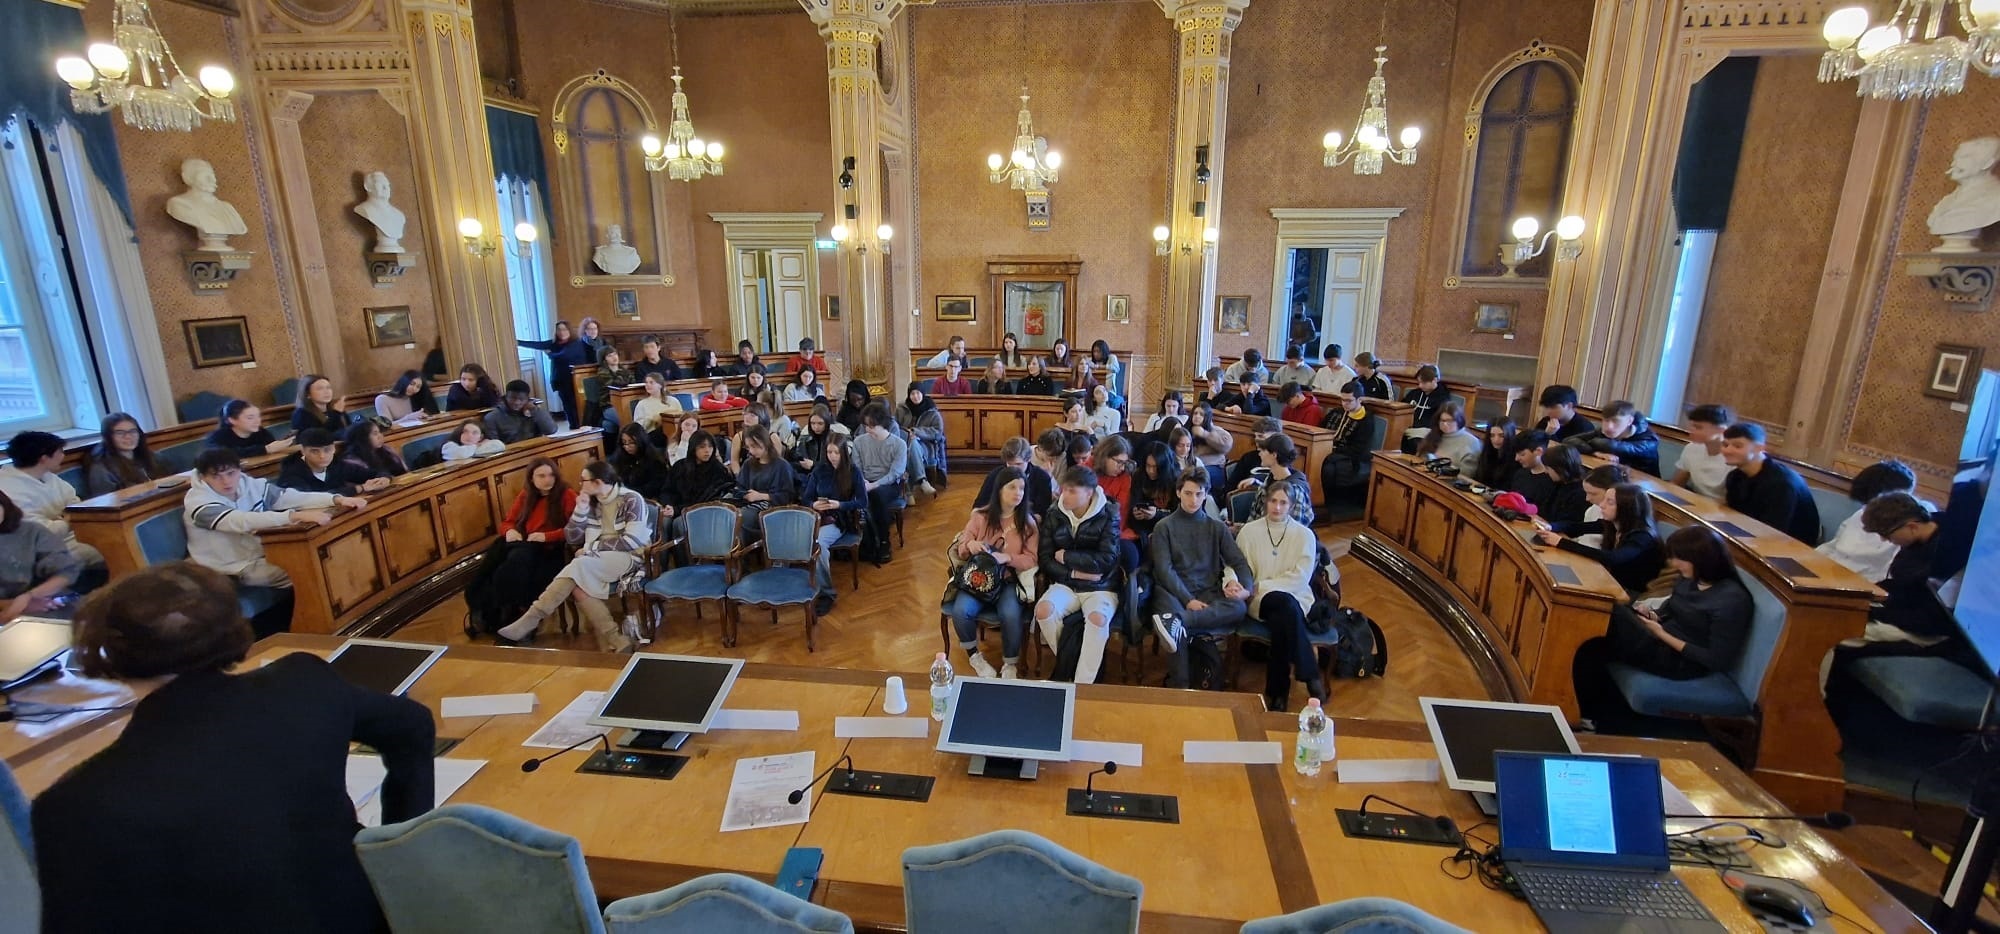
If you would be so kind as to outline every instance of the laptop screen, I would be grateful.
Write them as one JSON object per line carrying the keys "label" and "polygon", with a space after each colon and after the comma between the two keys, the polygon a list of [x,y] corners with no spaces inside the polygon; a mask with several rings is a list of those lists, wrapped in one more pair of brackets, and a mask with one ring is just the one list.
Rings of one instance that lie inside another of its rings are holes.
{"label": "laptop screen", "polygon": [[1500,752],[1495,755],[1502,856],[1509,861],[1564,864],[1591,867],[1665,869],[1669,866],[1658,760],[1639,757],[1543,754]]}

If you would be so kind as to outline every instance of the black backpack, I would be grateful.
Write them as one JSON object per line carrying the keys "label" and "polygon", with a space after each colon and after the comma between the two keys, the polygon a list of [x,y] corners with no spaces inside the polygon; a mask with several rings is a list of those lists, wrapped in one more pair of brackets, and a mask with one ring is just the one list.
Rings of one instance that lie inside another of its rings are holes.
{"label": "black backpack", "polygon": [[1324,635],[1332,629],[1334,616],[1342,607],[1342,593],[1338,582],[1333,576],[1331,555],[1323,545],[1316,545],[1316,561],[1308,582],[1314,601],[1306,616],[1305,625],[1310,635]]}
{"label": "black backpack", "polygon": [[1339,635],[1332,675],[1341,678],[1363,678],[1381,676],[1385,673],[1388,660],[1388,651],[1383,633],[1379,625],[1362,613],[1352,608],[1341,608],[1333,614],[1332,627]]}

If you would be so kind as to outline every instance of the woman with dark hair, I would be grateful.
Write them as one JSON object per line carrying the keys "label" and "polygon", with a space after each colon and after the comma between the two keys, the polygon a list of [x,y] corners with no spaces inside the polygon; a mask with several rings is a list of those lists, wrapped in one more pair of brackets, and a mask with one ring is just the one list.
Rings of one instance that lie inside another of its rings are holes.
{"label": "woman with dark hair", "polygon": [[1058,337],[1054,342],[1046,362],[1048,368],[1053,371],[1058,371],[1070,369],[1074,366],[1074,360],[1067,339]]}
{"label": "woman with dark hair", "polygon": [[372,423],[362,422],[349,427],[346,432],[343,459],[354,463],[370,471],[372,476],[396,477],[408,472],[408,468],[399,454],[385,445],[383,433],[380,427]]}
{"label": "woman with dark hair", "polygon": [[1504,419],[1490,424],[1484,429],[1485,443],[1481,450],[1474,475],[1476,481],[1491,488],[1504,491],[1512,488],[1512,482],[1519,466],[1515,459],[1514,441],[1519,428],[1512,419]]}
{"label": "woman with dark hair", "polygon": [[1028,358],[1020,352],[1017,336],[1012,332],[1007,332],[1004,336],[999,352],[996,356],[996,360],[1006,367],[1013,368],[1026,366]]}
{"label": "woman with dark hair", "polygon": [[[1856,509],[1837,528],[1833,537],[1815,549],[1875,583],[1888,578],[1890,565],[1899,550],[1897,545],[1867,531],[1861,523],[1862,509]],[[1886,492],[1914,492],[1917,484],[1914,472],[1900,461],[1890,460],[1870,465],[1857,473],[1851,482],[1849,498],[1863,506]],[[1928,501],[1917,498],[1926,510],[1935,513],[1938,509]]]}
{"label": "woman with dark hair", "polygon": [[1581,712],[1602,731],[1628,730],[1634,716],[1606,669],[1610,663],[1624,664],[1669,680],[1690,680],[1729,670],[1741,655],[1754,611],[1753,598],[1739,578],[1720,535],[1706,525],[1695,524],[1680,529],[1668,537],[1665,546],[1667,562],[1679,576],[1671,594],[1655,606],[1651,601],[1615,605],[1605,637],[1584,642],[1575,653],[1572,672]]}
{"label": "woman with dark hair", "polygon": [[1165,443],[1152,441],[1142,445],[1138,455],[1139,466],[1133,470],[1129,506],[1123,528],[1131,529],[1137,536],[1141,554],[1145,554],[1149,535],[1157,522],[1173,512],[1177,504],[1180,470],[1172,449]]}
{"label": "woman with dark hair", "polygon": [[754,400],[770,385],[768,377],[767,369],[762,362],[751,364],[744,376],[745,380],[744,388],[738,395],[745,399]]}
{"label": "woman with dark hair", "polygon": [[662,504],[663,515],[673,519],[676,538],[685,533],[686,525],[684,513],[690,506],[721,500],[734,493],[736,482],[719,450],[718,439],[706,431],[697,429],[688,438],[686,445],[687,454],[671,466]]}
{"label": "woman with dark hair", "polygon": [[375,411],[382,417],[394,422],[419,412],[427,416],[439,415],[436,398],[419,370],[412,369],[404,372],[390,391],[379,394],[374,401]]}
{"label": "woman with dark hair", "polygon": [[755,401],[741,410],[740,428],[730,441],[730,449],[725,458],[732,473],[741,472],[747,454],[744,443],[747,432],[751,429],[762,427],[770,436],[769,440],[775,449],[774,453],[777,459],[783,459],[785,446],[775,427],[772,407],[765,402]]}
{"label": "woman with dark hair", "polygon": [[1553,482],[1553,491],[1537,504],[1540,517],[1550,523],[1583,521],[1586,512],[1590,505],[1583,489],[1584,472],[1579,454],[1575,448],[1564,444],[1550,443],[1540,462],[1546,470],[1548,479]]}
{"label": "woman with dark hair", "polygon": [[704,379],[719,375],[724,375],[724,368],[719,361],[719,355],[715,350],[703,347],[697,347],[694,354],[693,378]]}
{"label": "woman with dark hair", "polygon": [[783,402],[807,402],[825,399],[825,390],[819,381],[818,370],[809,366],[800,369],[794,378],[794,383],[783,390]]}
{"label": "woman with dark hair", "polygon": [[461,367],[457,379],[447,391],[445,407],[446,411],[463,411],[498,407],[501,403],[499,389],[484,368],[476,363],[466,363]]}
{"label": "woman with dark hair", "polygon": [[592,461],[582,469],[576,505],[565,526],[564,540],[578,548],[575,555],[518,619],[496,631],[496,639],[507,645],[530,641],[542,621],[570,600],[596,637],[600,650],[628,655],[636,646],[611,616],[605,601],[632,586],[645,570],[641,554],[653,541],[653,527],[644,498],[622,484],[617,470],[604,461]]}
{"label": "woman with dark hair", "polygon": [[220,426],[204,438],[207,447],[230,449],[245,458],[286,450],[294,445],[291,438],[280,440],[262,426],[262,413],[259,407],[243,399],[232,399],[222,406],[219,414]]}
{"label": "woman with dark hair", "polygon": [[1205,402],[1195,405],[1189,422],[1186,426],[1194,441],[1194,456],[1211,474],[1211,490],[1220,490],[1228,461],[1233,448],[1233,436],[1225,429],[1213,424],[1213,408]]}
{"label": "woman with dark hair", "polygon": [[[1027,479],[1023,471],[1005,466],[995,473],[995,494],[984,506],[974,509],[952,545],[954,557],[963,562],[983,552],[1012,572],[988,601],[962,590],[955,596],[949,610],[958,640],[972,670],[980,677],[1016,679],[1024,632],[1024,602],[1014,579],[1022,572],[1038,567],[1038,525],[1026,504]],[[980,651],[978,614],[989,609],[1000,619],[1003,664],[997,672]]]}
{"label": "woman with dark hair", "polygon": [[818,588],[815,611],[822,617],[834,608],[835,592],[830,570],[830,547],[845,534],[863,532],[866,523],[867,491],[865,476],[853,457],[852,449],[842,433],[829,437],[824,444],[822,454],[802,483],[798,502],[815,510],[821,519],[816,538],[820,548],[816,571]]}
{"label": "woman with dark hair", "polygon": [[1109,386],[1115,387],[1121,383],[1122,364],[1111,351],[1107,342],[1100,339],[1091,344],[1089,356],[1094,368],[1102,373],[1102,380]]}
{"label": "woman with dark hair", "polygon": [[1148,418],[1143,431],[1150,433],[1156,431],[1165,419],[1175,419],[1179,423],[1185,423],[1188,417],[1181,394],[1171,390],[1162,397],[1159,411]]}
{"label": "woman with dark hair", "polygon": [[947,470],[943,416],[924,388],[924,381],[912,381],[908,386],[906,400],[896,408],[895,418],[905,437],[908,454],[907,475],[917,488],[934,497],[938,493],[929,479],[927,469],[936,468],[942,476]]}
{"label": "woman with dark hair", "polygon": [[1111,390],[1103,384],[1097,384],[1090,389],[1086,399],[1086,420],[1093,428],[1093,433],[1101,438],[1120,432],[1124,425],[1123,414],[1119,409]]}
{"label": "woman with dark hair", "polygon": [[82,571],[81,564],[69,552],[64,538],[40,523],[25,521],[23,510],[4,494],[0,492],[0,601],[0,625],[24,615],[46,615],[56,608],[55,601],[77,581]]}
{"label": "woman with dark hair", "polygon": [[[1551,523],[1553,528],[1537,532],[1536,536],[1542,543],[1586,556],[1605,566],[1628,593],[1636,595],[1645,592],[1659,573],[1665,560],[1655,528],[1651,498],[1641,487],[1630,483],[1619,483],[1604,492],[1597,505],[1601,518],[1591,521]],[[1586,535],[1598,536],[1599,545],[1587,544],[1578,539]]]}
{"label": "woman with dark hair", "polygon": [[702,432],[699,414],[684,411],[669,422],[664,419],[659,430],[665,433],[655,440],[664,442],[656,445],[662,449],[664,456],[670,467],[678,464],[687,458],[690,453],[690,443],[696,434]]}
{"label": "woman with dark hair", "polygon": [[1463,475],[1470,475],[1479,468],[1483,447],[1477,433],[1468,426],[1463,406],[1456,401],[1446,401],[1436,414],[1435,427],[1425,435],[1415,449],[1419,457],[1448,459]]}
{"label": "woman with dark hair", "polygon": [[574,367],[596,363],[596,349],[592,342],[574,336],[567,322],[557,321],[554,326],[552,341],[517,340],[517,345],[525,348],[541,350],[548,354],[551,364],[550,399],[561,404],[569,429],[580,427],[582,413],[575,410],[574,391]]}
{"label": "woman with dark hair", "polygon": [[658,501],[664,494],[669,467],[652,443],[645,429],[636,424],[628,424],[618,431],[617,448],[609,461],[624,479],[625,485],[647,499]]}
{"label": "woman with dark hair", "polygon": [[342,778],[351,742],[376,750],[386,771],[378,798],[385,823],[409,820],[433,807],[433,720],[423,704],[355,686],[314,653],[296,652],[229,674],[249,653],[253,638],[228,577],[184,561],[139,569],[86,600],[76,617],[72,661],[88,676],[159,685],[134,704],[128,721],[111,744],[61,777],[33,802],[34,843],[46,931],[248,931],[368,932],[388,929],[352,842],[359,826]]}
{"label": "woman with dark hair", "polygon": [[[1298,450],[1291,438],[1280,431],[1266,437],[1259,442],[1257,450],[1260,466],[1252,470],[1252,476],[1239,485],[1238,490],[1278,483],[1288,484],[1293,488],[1289,500],[1293,518],[1301,525],[1311,527],[1315,516],[1309,480],[1304,473],[1296,469]],[[1268,498],[1260,495],[1255,501],[1251,513],[1251,519],[1261,518]],[[1269,481],[1262,480],[1257,474],[1259,470],[1269,473]]]}
{"label": "woman with dark hair", "polygon": [[800,434],[796,443],[786,450],[786,458],[803,478],[811,474],[821,460],[828,445],[833,442],[831,430],[834,423],[830,410],[823,404],[816,404],[806,419],[805,429]]}
{"label": "woman with dark hair", "polygon": [[527,486],[517,494],[502,522],[503,531],[485,552],[465,595],[474,625],[480,632],[493,633],[551,583],[567,561],[564,529],[575,507],[576,493],[564,482],[554,461],[545,457],[530,461]]}
{"label": "woman with dark hair", "polygon": [[158,464],[148,446],[145,434],[134,417],[124,412],[114,412],[103,418],[100,427],[100,441],[85,456],[85,496],[94,496],[145,483],[166,476],[169,472]]}
{"label": "woman with dark hair", "polygon": [[858,379],[851,379],[846,385],[843,398],[837,416],[837,421],[848,428],[850,435],[858,434],[862,429],[863,412],[871,402],[870,392],[865,382]]}
{"label": "woman with dark hair", "polygon": [[484,437],[484,427],[480,420],[469,419],[461,423],[450,439],[441,446],[441,460],[448,462],[465,460],[502,453],[505,449],[505,442]]}
{"label": "woman with dark hair", "polygon": [[761,536],[760,514],[765,510],[797,503],[797,478],[793,469],[784,461],[782,449],[764,425],[755,425],[745,429],[739,437],[741,459],[736,476],[736,496],[745,504],[741,516],[743,538],[748,542]]}
{"label": "woman with dark hair", "polygon": [[320,428],[337,436],[348,427],[349,422],[329,378],[318,374],[307,374],[302,378],[298,396],[289,421],[295,431],[311,428]]}
{"label": "woman with dark hair", "polygon": [[1025,365],[1027,374],[1015,382],[1015,393],[1019,395],[1052,396],[1056,394],[1055,385],[1041,357],[1028,357]]}

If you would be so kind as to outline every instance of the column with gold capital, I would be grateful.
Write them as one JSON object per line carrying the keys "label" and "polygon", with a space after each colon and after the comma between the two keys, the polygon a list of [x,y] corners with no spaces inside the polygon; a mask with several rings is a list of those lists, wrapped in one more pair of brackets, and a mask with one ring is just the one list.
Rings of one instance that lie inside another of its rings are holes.
{"label": "column with gold capital", "polygon": [[1174,135],[1168,273],[1161,346],[1167,387],[1192,387],[1212,355],[1212,335],[1215,323],[1216,261],[1205,232],[1219,224],[1224,165],[1229,67],[1231,40],[1250,0],[1157,0],[1179,34],[1177,115]]}

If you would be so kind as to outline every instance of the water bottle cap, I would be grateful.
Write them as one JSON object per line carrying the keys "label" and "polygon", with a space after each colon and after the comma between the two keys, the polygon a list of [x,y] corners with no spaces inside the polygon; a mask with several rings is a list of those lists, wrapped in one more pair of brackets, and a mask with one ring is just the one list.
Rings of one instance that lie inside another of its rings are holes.
{"label": "water bottle cap", "polygon": [[946,653],[940,652],[935,655],[938,660],[945,660],[947,657]]}
{"label": "water bottle cap", "polygon": [[1307,708],[1319,708],[1321,705],[1318,698],[1309,698],[1307,702]]}

